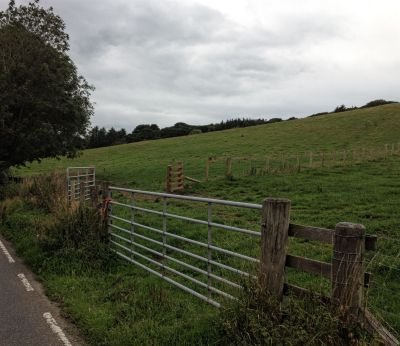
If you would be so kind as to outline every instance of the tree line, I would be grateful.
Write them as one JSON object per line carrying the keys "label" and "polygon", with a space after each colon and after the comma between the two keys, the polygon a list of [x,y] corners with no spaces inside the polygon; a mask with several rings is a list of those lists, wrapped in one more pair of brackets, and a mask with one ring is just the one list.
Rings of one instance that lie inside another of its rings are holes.
{"label": "tree line", "polygon": [[355,110],[385,105],[388,104],[399,103],[396,101],[389,101],[382,99],[378,99],[371,101],[362,106],[359,107],[355,106],[350,106],[350,107],[343,104],[336,107],[331,113],[327,112],[322,112],[311,115],[310,117],[314,117],[328,114],[337,113]]}
{"label": "tree line", "polygon": [[[156,124],[141,124],[135,127],[130,134],[124,128],[117,130],[113,127],[108,130],[105,128],[96,126],[90,129],[81,144],[82,148],[94,148],[141,141],[183,136],[224,130],[228,129],[246,127],[283,121],[281,118],[273,118],[268,120],[261,118],[257,119],[243,118],[236,118],[218,123],[205,125],[190,125],[183,122],[179,122],[169,127],[161,128]],[[376,99],[360,107],[355,106],[347,107],[344,105],[337,106],[332,112],[321,112],[309,116],[314,117],[322,115],[338,113],[352,110],[379,106],[387,104],[396,103],[395,101],[387,101],[383,99]],[[294,120],[298,118],[292,117],[286,121]]]}
{"label": "tree line", "polygon": [[105,128],[96,126],[90,129],[82,143],[83,147],[90,148],[94,148],[141,141],[183,136],[224,130],[234,128],[246,127],[270,123],[282,121],[282,118],[273,118],[268,120],[262,119],[237,118],[214,124],[202,125],[190,125],[183,122],[179,122],[169,127],[161,128],[156,124],[141,124],[135,127],[133,131],[129,133],[123,128],[117,131],[114,127],[108,130]]}

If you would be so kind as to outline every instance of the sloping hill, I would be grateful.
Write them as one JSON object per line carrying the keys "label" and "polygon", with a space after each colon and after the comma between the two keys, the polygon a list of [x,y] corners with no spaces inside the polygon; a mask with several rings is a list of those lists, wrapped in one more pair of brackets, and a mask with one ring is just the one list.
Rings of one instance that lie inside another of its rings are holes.
{"label": "sloping hill", "polygon": [[[221,178],[190,186],[185,192],[190,194],[257,203],[261,203],[265,197],[285,197],[292,201],[291,219],[294,223],[332,228],[341,220],[364,224],[368,233],[378,235],[378,251],[368,254],[368,271],[373,272],[373,283],[368,291],[368,307],[375,314],[386,320],[399,336],[400,330],[400,282],[399,223],[400,155],[396,154],[385,158],[347,166],[341,165],[302,171],[298,174],[278,174],[266,176],[243,176],[232,179]],[[65,168],[69,166],[96,165],[98,177],[125,186],[151,190],[162,190],[167,166],[172,159],[184,161],[186,170],[190,175],[204,177],[205,162],[208,156],[263,156],[275,154],[341,149],[384,147],[384,143],[400,143],[400,104],[394,104],[372,108],[253,127],[191,136],[87,150],[78,159],[44,160],[42,164],[36,164],[22,170],[22,174],[30,174]],[[288,251],[292,254],[326,261],[330,259],[332,252],[330,247],[310,242],[292,242]],[[288,280],[303,287],[311,287],[329,290],[328,280],[316,280],[303,273],[291,273]]]}
{"label": "sloping hill", "polygon": [[21,170],[21,174],[26,175],[49,171],[55,169],[63,169],[69,166],[96,165],[98,177],[118,183],[145,188],[160,189],[163,183],[166,167],[172,160],[183,160],[186,170],[191,176],[204,177],[205,162],[208,156],[254,156],[258,157],[268,155],[286,153],[298,154],[302,152],[339,149],[346,149],[362,147],[367,148],[375,148],[386,143],[395,143],[400,142],[400,104],[392,104],[382,106],[315,117],[251,127],[152,141],[141,142],[95,149],[85,150],[79,158],[73,160],[62,158],[61,160],[47,159],[40,164],[34,163],[29,168]]}

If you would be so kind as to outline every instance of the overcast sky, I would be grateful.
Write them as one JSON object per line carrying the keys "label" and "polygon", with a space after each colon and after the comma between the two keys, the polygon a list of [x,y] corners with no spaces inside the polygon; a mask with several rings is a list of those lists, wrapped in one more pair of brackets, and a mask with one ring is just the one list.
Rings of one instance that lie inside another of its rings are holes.
{"label": "overcast sky", "polygon": [[[91,124],[100,126],[133,129],[137,124],[156,123],[163,128],[181,121],[193,124],[204,124],[234,117],[278,117],[303,116],[317,112],[333,110],[339,104],[360,105],[377,98],[399,100],[400,80],[400,0],[351,0],[286,0],[281,2],[262,0],[179,0],[175,1],[127,0],[42,0],[43,6],[51,5],[64,20],[70,35],[71,55],[81,74],[94,86],[95,115]],[[3,10],[9,1],[0,0]],[[17,5],[27,1],[17,0]]]}

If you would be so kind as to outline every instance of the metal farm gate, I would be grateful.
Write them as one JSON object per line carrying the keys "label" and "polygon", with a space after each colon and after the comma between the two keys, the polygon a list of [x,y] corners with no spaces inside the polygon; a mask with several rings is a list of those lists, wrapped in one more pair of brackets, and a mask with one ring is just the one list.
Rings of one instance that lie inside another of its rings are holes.
{"label": "metal farm gate", "polygon": [[90,191],[91,187],[94,187],[96,183],[95,178],[95,167],[68,167],[66,177],[67,175],[67,191],[68,201],[86,200],[90,200]]}

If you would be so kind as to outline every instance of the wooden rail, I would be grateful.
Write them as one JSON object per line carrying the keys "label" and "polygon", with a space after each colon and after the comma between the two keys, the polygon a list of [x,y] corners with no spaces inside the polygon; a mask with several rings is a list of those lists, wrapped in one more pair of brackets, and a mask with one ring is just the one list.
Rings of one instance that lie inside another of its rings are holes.
{"label": "wooden rail", "polygon": [[[289,224],[289,228],[288,232],[289,236],[295,237],[296,238],[300,238],[311,241],[316,241],[329,244],[333,244],[334,238],[335,230],[325,228],[306,226],[295,224]],[[376,246],[378,237],[375,235],[365,235],[365,249],[373,251],[376,250]]]}
{"label": "wooden rail", "polygon": [[[316,296],[313,292],[293,284],[285,283],[285,266],[323,277],[331,281],[331,293],[329,297],[317,295],[319,299],[336,307],[340,317],[346,324],[356,321],[371,334],[378,336],[384,345],[399,345],[399,341],[364,307],[364,288],[368,288],[372,275],[364,271],[364,250],[376,250],[377,236],[373,235],[367,235],[364,225],[342,222],[338,223],[334,229],[306,226],[289,223],[290,211],[290,200],[268,198],[264,202],[262,208],[261,247],[259,280],[263,288],[280,301],[284,295],[291,294],[304,298],[311,295]],[[288,254],[288,236],[306,240],[332,244],[332,257],[330,263]]]}

